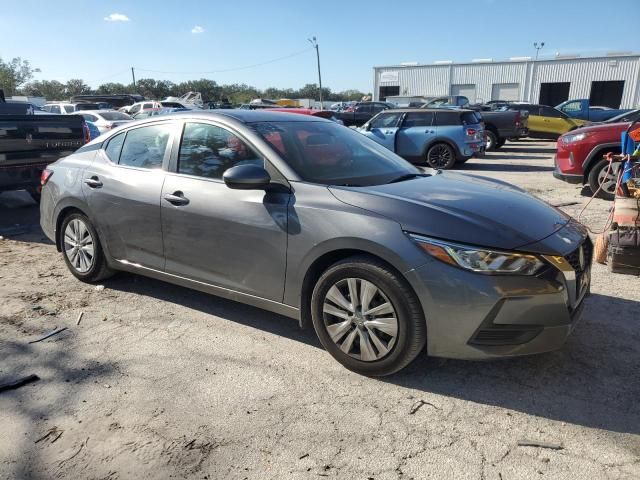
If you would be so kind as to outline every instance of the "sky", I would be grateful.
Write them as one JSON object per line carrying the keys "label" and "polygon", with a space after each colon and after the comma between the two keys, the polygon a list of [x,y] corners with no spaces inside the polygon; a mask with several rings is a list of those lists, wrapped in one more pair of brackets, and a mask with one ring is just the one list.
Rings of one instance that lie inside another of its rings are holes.
{"label": "sky", "polygon": [[353,89],[371,92],[373,79],[372,67],[410,62],[429,63],[440,60],[467,61],[476,58],[504,59],[515,56],[535,56],[534,42],[545,42],[540,57],[564,54],[597,55],[612,51],[640,51],[640,0],[516,0],[398,1],[320,0],[311,1],[123,0],[0,0],[0,59],[21,57],[42,70],[34,78],[64,81],[80,77],[92,87],[108,82],[130,83],[132,65],[138,78],[157,78],[176,82],[207,77],[221,84],[244,83],[258,87],[298,88],[317,81],[316,57],[308,38],[315,36],[319,45],[323,86],[338,91]]}

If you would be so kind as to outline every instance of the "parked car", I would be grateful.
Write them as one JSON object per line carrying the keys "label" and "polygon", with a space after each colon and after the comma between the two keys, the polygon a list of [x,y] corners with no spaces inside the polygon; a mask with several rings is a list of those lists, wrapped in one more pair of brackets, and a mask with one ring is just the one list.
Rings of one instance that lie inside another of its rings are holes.
{"label": "parked car", "polygon": [[624,113],[631,111],[630,109],[614,109],[606,107],[595,106],[591,106],[589,99],[580,99],[576,100],[568,100],[554,107],[570,117],[586,121],[597,122],[604,121]]}
{"label": "parked car", "polygon": [[381,112],[359,129],[361,133],[394,152],[405,159],[415,163],[425,163],[434,169],[450,169],[457,163],[462,163],[475,155],[481,155],[484,151],[484,133],[479,116],[474,111],[458,109],[454,110],[436,109],[394,109]]}
{"label": "parked car", "polygon": [[568,117],[566,114],[552,107],[543,105],[522,103],[510,103],[507,108],[510,110],[526,110],[529,114],[528,121],[529,137],[536,138],[540,138],[556,140],[561,135],[584,125],[586,121]]}
{"label": "parked car", "polygon": [[594,194],[597,190],[600,198],[611,200],[615,199],[615,192],[618,170],[618,165],[614,164],[609,169],[609,162],[603,158],[608,152],[621,153],[621,135],[629,126],[630,122],[625,123],[607,123],[588,125],[561,136],[558,140],[555,161],[554,177],[570,183],[588,184]]}
{"label": "parked car", "polygon": [[360,133],[314,116],[264,111],[229,110],[222,112],[194,111],[146,120],[118,128],[47,168],[40,212],[43,231],[53,241],[73,275],[85,282],[103,281],[117,269],[137,273],[218,295],[286,315],[314,328],[325,349],[348,369],[367,375],[387,375],[402,369],[425,348],[429,355],[470,359],[487,359],[545,352],[559,348],[576,324],[589,289],[592,246],[585,228],[566,214],[514,186],[498,180],[444,172],[425,173]]}
{"label": "parked car", "polygon": [[71,103],[95,103],[107,105],[111,108],[116,109],[134,104],[135,103],[145,100],[144,96],[137,94],[103,94],[105,95],[97,94],[96,95],[90,94],[84,95],[76,95],[71,98]]}
{"label": "parked car", "polygon": [[615,123],[628,122],[632,122],[640,120],[640,109],[635,110],[631,110],[609,119],[600,123],[610,124]]}
{"label": "parked car", "polygon": [[529,131],[528,124],[529,114],[527,111],[515,110],[508,110],[504,111],[476,111],[483,121],[486,140],[486,151],[492,151],[501,148],[505,143],[507,139],[512,139],[516,140],[520,138],[529,136]]}
{"label": "parked car", "polygon": [[96,124],[90,121],[85,121],[86,124],[89,131],[89,136],[90,140],[93,140],[102,134]]}
{"label": "parked car", "polygon": [[53,103],[48,103],[43,106],[43,110],[49,113],[60,114],[71,114],[75,112],[76,108],[75,104],[58,102]]}
{"label": "parked car", "polygon": [[163,106],[160,102],[147,100],[146,101],[138,102],[128,106],[123,107],[119,110],[130,115],[133,115],[139,112],[148,110],[159,109],[163,108]]}
{"label": "parked car", "polygon": [[357,102],[356,104],[341,111],[336,114],[337,118],[341,120],[345,126],[361,126],[381,111],[396,107],[394,105],[384,102]]}
{"label": "parked car", "polygon": [[102,134],[125,123],[132,121],[134,119],[129,115],[119,111],[99,110],[90,110],[86,111],[78,111],[77,114],[84,118],[85,121],[93,122]]}
{"label": "parked car", "polygon": [[0,101],[0,192],[26,189],[35,200],[39,202],[40,194],[39,188],[41,175],[46,166],[61,157],[69,155],[89,140],[89,132],[81,117],[73,115],[58,115],[42,112],[36,115],[32,105],[28,103],[7,103]]}
{"label": "parked car", "polygon": [[132,117],[134,120],[138,120],[148,118],[153,116],[162,115],[178,112],[188,111],[192,109],[181,107],[163,107],[163,108],[141,111],[133,115]]}

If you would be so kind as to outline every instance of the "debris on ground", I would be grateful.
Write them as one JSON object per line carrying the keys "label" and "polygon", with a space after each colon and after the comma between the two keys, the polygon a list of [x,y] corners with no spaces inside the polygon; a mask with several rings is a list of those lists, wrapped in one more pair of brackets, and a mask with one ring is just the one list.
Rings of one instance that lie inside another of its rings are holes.
{"label": "debris on ground", "polygon": [[563,450],[564,446],[559,443],[555,443],[540,441],[524,439],[517,442],[518,446],[528,446],[542,448],[557,450]]}
{"label": "debris on ground", "polygon": [[68,327],[63,327],[58,329],[54,329],[56,328],[55,326],[53,331],[35,340],[30,341],[27,343],[31,344],[39,342],[44,340],[61,332],[66,330],[67,328]]}
{"label": "debris on ground", "polygon": [[96,291],[103,291],[105,287],[103,286],[105,285],[98,285],[93,289]]}
{"label": "debris on ground", "polygon": [[29,383],[36,381],[40,379],[37,375],[33,374],[26,376],[16,380],[4,383],[0,383],[0,392],[8,390],[16,389]]}
{"label": "debris on ground", "polygon": [[34,443],[38,443],[49,438],[52,439],[50,443],[54,443],[62,436],[63,432],[64,431],[59,429],[55,426],[50,429],[49,429],[45,435],[34,441]]}
{"label": "debris on ground", "polygon": [[422,400],[420,400],[414,404],[411,408],[409,412],[410,416],[416,413],[422,406],[427,405],[431,406],[437,410],[439,410],[439,408],[433,404],[429,402]]}
{"label": "debris on ground", "polygon": [[81,311],[78,316],[77,318],[76,325],[79,325],[84,313],[85,312]]}

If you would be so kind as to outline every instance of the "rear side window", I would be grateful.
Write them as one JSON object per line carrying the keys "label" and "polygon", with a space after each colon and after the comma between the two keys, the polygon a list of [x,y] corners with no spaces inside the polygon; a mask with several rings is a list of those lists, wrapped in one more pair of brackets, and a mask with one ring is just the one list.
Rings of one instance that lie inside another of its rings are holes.
{"label": "rear side window", "polygon": [[406,115],[403,123],[403,127],[407,128],[418,127],[426,127],[432,125],[434,116],[433,112],[413,112]]}
{"label": "rear side window", "polygon": [[481,122],[481,117],[479,117],[479,115],[474,112],[463,112],[461,116],[462,121],[464,125],[472,125],[477,124]]}
{"label": "rear side window", "polygon": [[109,141],[105,149],[105,152],[109,159],[114,163],[118,163],[121,151],[125,136],[125,133],[120,133],[109,140]]}
{"label": "rear side window", "polygon": [[62,108],[64,108],[65,113],[73,113],[75,111],[75,107],[72,105],[66,105]]}
{"label": "rear side window", "polygon": [[126,137],[121,151],[119,165],[151,169],[161,168],[169,139],[172,126],[169,124],[161,124],[129,130],[126,134]]}
{"label": "rear side window", "polygon": [[371,105],[367,104],[368,105],[358,105],[355,109],[355,111],[362,113],[369,113],[373,110],[372,109]]}
{"label": "rear side window", "polygon": [[50,112],[52,113],[61,114],[61,110],[59,105],[52,105],[51,108]]}
{"label": "rear side window", "polygon": [[462,124],[461,117],[461,113],[454,111],[443,111],[436,113],[436,124],[439,126],[449,126],[460,125]]}
{"label": "rear side window", "polygon": [[391,128],[396,127],[400,118],[402,114],[400,113],[388,113],[386,114],[382,114],[378,116],[371,121],[370,128]]}

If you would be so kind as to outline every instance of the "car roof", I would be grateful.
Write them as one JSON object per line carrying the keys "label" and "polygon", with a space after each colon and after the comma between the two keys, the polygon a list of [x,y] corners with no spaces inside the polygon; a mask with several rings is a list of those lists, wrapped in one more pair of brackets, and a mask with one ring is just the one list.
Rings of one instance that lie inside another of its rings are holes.
{"label": "car roof", "polygon": [[471,112],[478,113],[471,109],[457,108],[425,108],[408,107],[404,108],[398,108],[386,110],[380,113],[399,112],[403,113],[408,112],[423,112],[421,113],[430,112]]}
{"label": "car roof", "polygon": [[80,110],[79,109],[78,114],[86,113],[99,115],[105,113],[114,113],[112,112],[119,113],[124,113],[122,112],[118,112],[117,110],[109,109],[100,109],[98,110]]}

